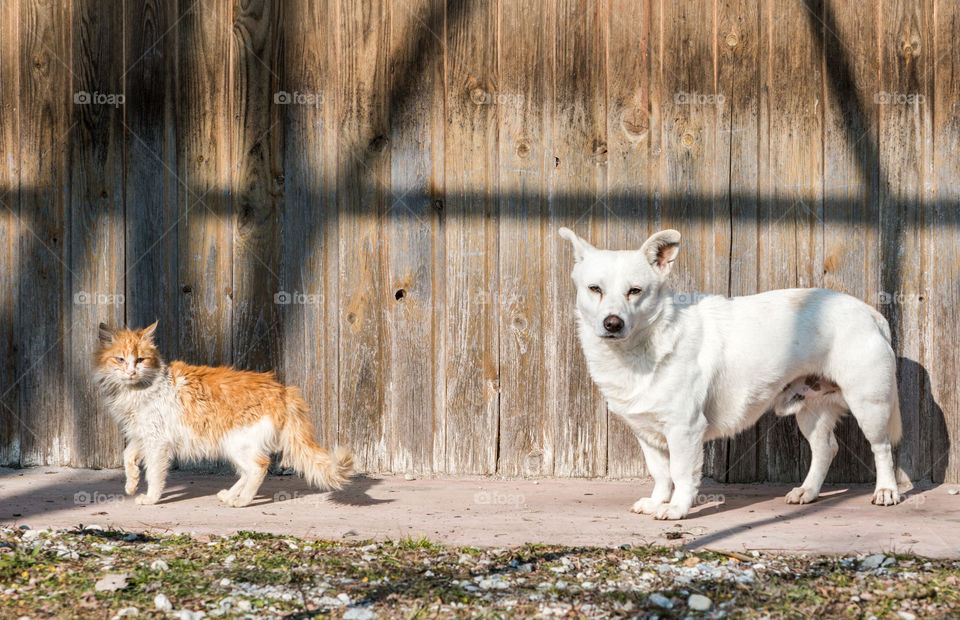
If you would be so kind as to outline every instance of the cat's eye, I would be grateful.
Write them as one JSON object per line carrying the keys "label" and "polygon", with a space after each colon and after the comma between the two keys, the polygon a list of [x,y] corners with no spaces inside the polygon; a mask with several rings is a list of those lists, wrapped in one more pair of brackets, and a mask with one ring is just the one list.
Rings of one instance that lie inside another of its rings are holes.
{"label": "cat's eye", "polygon": [[145,358],[136,358],[135,363],[135,364],[139,364],[145,361]]}
{"label": "cat's eye", "polygon": [[638,287],[633,287],[628,290],[627,295],[628,296],[640,295],[642,293],[642,289]]}
{"label": "cat's eye", "polygon": [[602,291],[600,287],[596,285],[594,285],[589,287],[589,290],[593,292],[598,294],[602,294]]}
{"label": "cat's eye", "polygon": [[115,357],[115,361],[119,362],[117,363],[122,363],[124,362],[124,358],[122,357]]}

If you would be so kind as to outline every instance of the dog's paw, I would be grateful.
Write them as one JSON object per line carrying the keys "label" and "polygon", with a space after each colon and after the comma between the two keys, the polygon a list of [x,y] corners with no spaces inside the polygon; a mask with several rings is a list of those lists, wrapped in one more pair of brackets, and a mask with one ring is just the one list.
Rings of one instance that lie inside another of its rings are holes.
{"label": "dog's paw", "polygon": [[128,479],[125,484],[125,493],[128,495],[133,495],[136,491],[139,485],[139,479]]}
{"label": "dog's paw", "polygon": [[651,498],[642,498],[633,504],[630,510],[635,513],[642,514],[653,514],[658,508],[664,504],[664,502],[659,502]]}
{"label": "dog's paw", "polygon": [[222,502],[229,505],[232,498],[229,489],[221,489],[217,494],[217,498]]}
{"label": "dog's paw", "polygon": [[654,518],[660,520],[677,520],[685,518],[688,511],[680,507],[673,504],[661,504],[654,513]]}
{"label": "dog's paw", "polygon": [[786,503],[791,504],[806,504],[814,502],[817,498],[818,494],[813,492],[812,490],[801,487],[796,487],[789,492],[786,496]]}
{"label": "dog's paw", "polygon": [[897,505],[900,501],[900,496],[898,490],[893,489],[877,488],[872,499],[872,503],[876,505],[884,506]]}
{"label": "dog's paw", "polygon": [[159,498],[153,497],[149,495],[145,494],[140,495],[136,496],[135,501],[138,505],[149,505],[156,504]]}
{"label": "dog's paw", "polygon": [[250,504],[252,500],[251,498],[245,498],[238,496],[233,498],[226,502],[229,506],[234,507],[244,507]]}

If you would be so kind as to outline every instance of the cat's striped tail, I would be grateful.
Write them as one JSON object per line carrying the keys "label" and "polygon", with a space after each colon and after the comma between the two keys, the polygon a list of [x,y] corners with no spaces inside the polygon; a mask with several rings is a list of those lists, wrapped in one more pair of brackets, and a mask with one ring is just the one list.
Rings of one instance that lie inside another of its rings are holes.
{"label": "cat's striped tail", "polygon": [[288,463],[313,486],[323,489],[341,489],[354,469],[353,455],[350,450],[344,447],[337,448],[332,455],[314,441],[314,429],[308,418],[308,407],[297,388],[287,386],[285,395],[286,409],[282,419],[278,421],[280,442],[284,462]]}

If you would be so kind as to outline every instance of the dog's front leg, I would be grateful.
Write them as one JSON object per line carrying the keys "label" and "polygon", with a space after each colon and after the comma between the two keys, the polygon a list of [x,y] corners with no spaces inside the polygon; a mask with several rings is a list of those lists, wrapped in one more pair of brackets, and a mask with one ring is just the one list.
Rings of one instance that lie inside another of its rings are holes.
{"label": "dog's front leg", "polygon": [[654,480],[654,488],[650,497],[641,499],[633,504],[631,511],[642,514],[653,514],[664,504],[669,501],[673,487],[673,482],[671,477],[669,455],[667,451],[650,443],[638,436],[638,440],[643,451],[647,468]]}
{"label": "dog's front leg", "polygon": [[700,482],[703,458],[703,429],[692,427],[677,427],[667,430],[666,436],[669,454],[669,468],[674,487],[670,503],[661,505],[654,514],[655,519],[681,519],[685,517],[694,503]]}

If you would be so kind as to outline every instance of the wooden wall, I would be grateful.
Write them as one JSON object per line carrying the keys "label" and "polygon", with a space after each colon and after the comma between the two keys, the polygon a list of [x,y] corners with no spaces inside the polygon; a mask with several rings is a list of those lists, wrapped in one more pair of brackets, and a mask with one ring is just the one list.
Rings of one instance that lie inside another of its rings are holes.
{"label": "wooden wall", "polygon": [[[350,445],[366,470],[426,473],[627,477],[645,473],[639,449],[622,421],[608,413],[585,369],[574,333],[570,250],[555,233],[567,225],[600,246],[631,249],[657,228],[678,227],[685,240],[674,281],[676,289],[738,295],[789,286],[826,286],[866,299],[891,319],[900,366],[905,437],[898,459],[910,478],[960,481],[960,180],[960,5],[950,0],[841,2],[837,0],[396,0],[124,0],[0,0],[0,352],[0,463],[117,467],[122,440],[90,392],[90,359],[99,320],[140,326],[159,318],[161,347],[169,357],[276,371],[307,394],[322,442]],[[726,481],[801,480],[810,456],[793,420],[767,417],[740,437],[707,446],[707,474]],[[851,419],[837,431],[842,444],[831,479],[857,481],[872,478],[870,450]]]}

